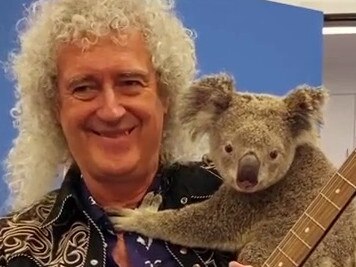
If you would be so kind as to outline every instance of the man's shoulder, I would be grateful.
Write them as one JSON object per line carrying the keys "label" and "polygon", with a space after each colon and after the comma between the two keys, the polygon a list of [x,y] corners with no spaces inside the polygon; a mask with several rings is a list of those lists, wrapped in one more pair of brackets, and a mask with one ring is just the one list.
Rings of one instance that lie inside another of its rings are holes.
{"label": "man's shoulder", "polygon": [[199,184],[202,183],[214,186],[218,186],[222,183],[222,179],[212,163],[208,163],[204,161],[193,161],[191,162],[178,163],[173,167],[174,171],[174,177],[183,181],[191,183],[195,183]]}
{"label": "man's shoulder", "polygon": [[179,198],[183,199],[187,198],[190,203],[210,198],[218,189],[222,183],[222,178],[211,163],[208,163],[204,161],[194,162],[177,163],[170,166],[166,174],[170,184],[169,186],[171,194],[175,195]]}
{"label": "man's shoulder", "polygon": [[0,266],[6,266],[6,257],[12,253],[5,253],[7,247],[14,247],[14,244],[22,244],[16,242],[21,242],[28,237],[34,233],[39,233],[41,225],[50,212],[53,206],[57,193],[58,192],[54,191],[49,193],[43,197],[35,203],[19,210],[10,213],[4,216],[0,217]]}
{"label": "man's shoulder", "polygon": [[57,190],[49,193],[44,196],[39,200],[32,204],[16,211],[11,212],[3,216],[0,216],[0,238],[4,233],[5,229],[9,230],[11,228],[15,228],[21,225],[23,226],[25,225],[38,226],[46,219],[50,212],[54,204],[56,198],[58,194]]}

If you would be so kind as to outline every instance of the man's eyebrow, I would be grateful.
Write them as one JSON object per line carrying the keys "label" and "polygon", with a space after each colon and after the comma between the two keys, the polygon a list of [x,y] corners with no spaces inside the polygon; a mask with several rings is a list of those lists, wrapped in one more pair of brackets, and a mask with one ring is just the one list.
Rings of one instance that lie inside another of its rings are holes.
{"label": "man's eyebrow", "polygon": [[[145,82],[149,82],[150,73],[147,71],[139,70],[135,70],[131,71],[121,71],[114,75],[118,79],[129,79],[127,78],[139,79]],[[90,81],[97,81],[98,78],[91,74],[85,74],[81,75],[76,75],[68,79],[67,83],[66,83],[68,87],[72,87],[83,82]]]}
{"label": "man's eyebrow", "polygon": [[97,79],[92,75],[79,75],[77,76],[72,77],[68,80],[67,84],[70,88],[71,87],[83,82],[88,81],[93,81]]}
{"label": "man's eyebrow", "polygon": [[141,79],[146,82],[150,81],[149,80],[150,73],[145,71],[124,71],[117,74],[116,77],[120,79],[121,77],[122,79],[129,78],[134,78]]}

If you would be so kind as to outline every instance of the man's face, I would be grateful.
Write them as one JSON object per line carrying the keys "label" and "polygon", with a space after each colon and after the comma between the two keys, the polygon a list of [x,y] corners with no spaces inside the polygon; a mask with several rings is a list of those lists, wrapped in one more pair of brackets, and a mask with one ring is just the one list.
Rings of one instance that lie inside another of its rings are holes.
{"label": "man's face", "polygon": [[109,38],[101,38],[98,43],[84,51],[80,46],[73,44],[65,44],[59,47],[57,56],[58,80],[58,119],[61,125],[71,153],[84,175],[112,178],[122,177],[133,172],[138,173],[145,172],[144,168],[149,168],[157,164],[161,140],[164,116],[167,110],[167,101],[159,96],[156,73],[151,62],[151,58],[141,34],[135,31],[131,31],[124,46],[116,44]]}

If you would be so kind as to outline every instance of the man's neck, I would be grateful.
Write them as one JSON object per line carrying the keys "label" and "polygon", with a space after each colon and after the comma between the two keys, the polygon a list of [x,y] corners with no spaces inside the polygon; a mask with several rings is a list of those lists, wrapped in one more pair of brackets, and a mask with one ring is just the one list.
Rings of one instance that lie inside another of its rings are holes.
{"label": "man's neck", "polygon": [[156,168],[146,174],[138,177],[130,177],[130,179],[120,179],[120,176],[116,179],[95,179],[87,175],[83,175],[83,178],[88,189],[91,194],[95,200],[98,204],[104,207],[121,208],[121,207],[132,208],[137,206],[137,203],[141,201],[154,179],[157,169]]}

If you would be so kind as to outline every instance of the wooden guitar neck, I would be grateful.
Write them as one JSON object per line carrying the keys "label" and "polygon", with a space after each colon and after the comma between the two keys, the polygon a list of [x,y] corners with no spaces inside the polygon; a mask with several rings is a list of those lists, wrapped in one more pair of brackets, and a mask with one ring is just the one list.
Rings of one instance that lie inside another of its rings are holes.
{"label": "wooden guitar neck", "polygon": [[313,201],[287,234],[270,256],[261,267],[299,267],[303,265],[310,255],[334,224],[347,206],[356,194],[356,149],[348,158],[342,166],[331,178]]}

